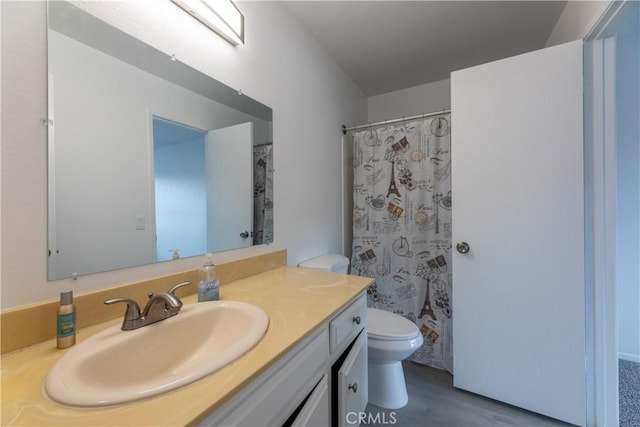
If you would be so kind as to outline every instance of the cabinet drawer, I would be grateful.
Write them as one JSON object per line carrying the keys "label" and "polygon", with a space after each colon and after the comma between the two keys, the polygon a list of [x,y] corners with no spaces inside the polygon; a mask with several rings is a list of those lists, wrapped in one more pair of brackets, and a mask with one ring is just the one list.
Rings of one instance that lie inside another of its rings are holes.
{"label": "cabinet drawer", "polygon": [[351,341],[366,325],[366,296],[363,294],[333,320],[330,323],[330,350],[332,354],[340,349]]}

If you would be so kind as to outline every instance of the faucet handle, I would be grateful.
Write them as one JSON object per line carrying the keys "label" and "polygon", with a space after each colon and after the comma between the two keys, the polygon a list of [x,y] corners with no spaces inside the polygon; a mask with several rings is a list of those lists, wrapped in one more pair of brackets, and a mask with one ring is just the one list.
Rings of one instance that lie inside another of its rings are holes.
{"label": "faucet handle", "polygon": [[141,315],[140,308],[136,301],[128,298],[113,298],[104,301],[104,304],[109,305],[122,302],[127,303],[127,307],[124,318],[122,328],[124,330],[129,330],[134,328],[141,320]]}
{"label": "faucet handle", "polygon": [[175,297],[175,291],[180,288],[191,284],[191,281],[184,281],[186,282],[182,282],[172,287],[168,292],[168,293],[174,295]]}
{"label": "faucet handle", "polygon": [[140,310],[139,306],[135,300],[128,298],[113,298],[104,301],[104,304],[109,305],[122,302],[127,303],[127,310],[125,315],[125,319],[132,319],[140,317]]}

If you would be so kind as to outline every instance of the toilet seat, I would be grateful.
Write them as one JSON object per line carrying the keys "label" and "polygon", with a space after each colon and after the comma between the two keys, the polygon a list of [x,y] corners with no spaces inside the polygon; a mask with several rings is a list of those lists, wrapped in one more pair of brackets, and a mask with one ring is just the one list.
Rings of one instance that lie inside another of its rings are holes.
{"label": "toilet seat", "polygon": [[421,334],[416,325],[402,316],[382,310],[373,308],[367,308],[367,330],[369,339],[385,341],[397,341],[410,340]]}

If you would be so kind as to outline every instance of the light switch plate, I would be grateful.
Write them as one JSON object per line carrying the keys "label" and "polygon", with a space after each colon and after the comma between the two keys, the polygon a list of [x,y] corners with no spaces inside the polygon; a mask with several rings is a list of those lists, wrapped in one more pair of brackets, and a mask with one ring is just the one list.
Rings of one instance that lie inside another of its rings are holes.
{"label": "light switch plate", "polygon": [[137,215],[139,216],[136,216],[136,230],[145,230],[146,228],[146,221],[145,216],[141,215]]}

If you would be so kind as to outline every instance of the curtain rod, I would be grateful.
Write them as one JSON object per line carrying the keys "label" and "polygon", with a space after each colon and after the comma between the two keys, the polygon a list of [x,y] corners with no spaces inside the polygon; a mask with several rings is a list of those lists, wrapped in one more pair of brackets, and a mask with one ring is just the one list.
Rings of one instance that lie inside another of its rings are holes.
{"label": "curtain rod", "polygon": [[450,113],[451,109],[446,109],[440,111],[418,115],[387,120],[374,123],[367,124],[354,126],[347,128],[346,125],[342,125],[341,129],[344,136],[349,131],[367,128],[388,124],[404,121],[414,120],[417,119],[446,114]]}

